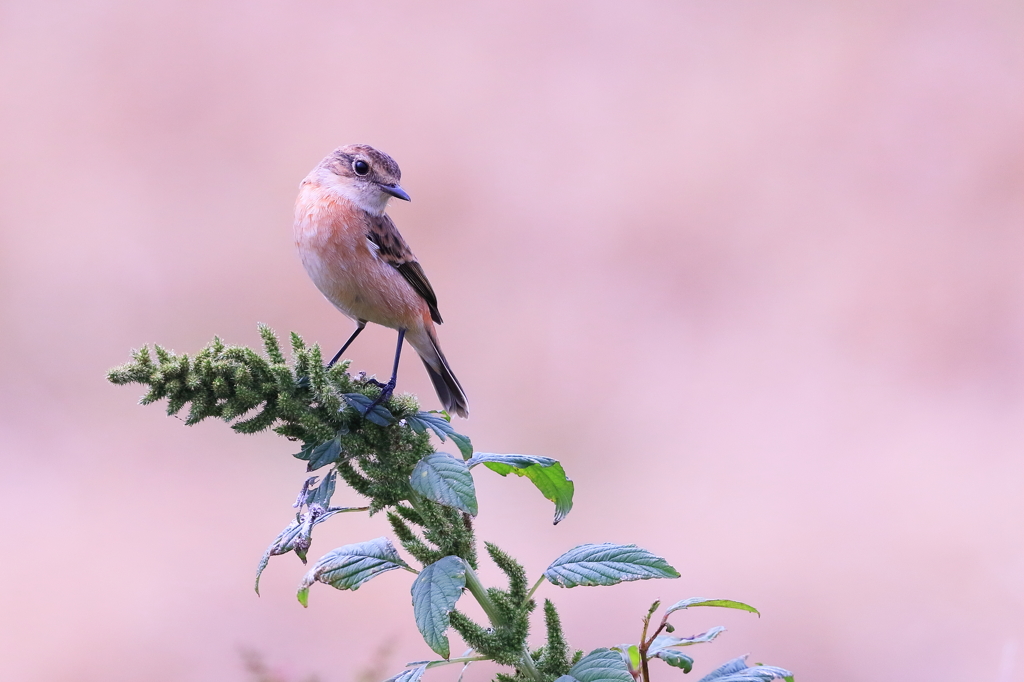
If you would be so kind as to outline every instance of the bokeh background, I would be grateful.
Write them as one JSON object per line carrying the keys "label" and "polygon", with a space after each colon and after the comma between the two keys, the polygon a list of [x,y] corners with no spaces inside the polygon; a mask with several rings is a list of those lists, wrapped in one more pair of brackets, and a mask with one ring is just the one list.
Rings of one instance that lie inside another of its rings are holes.
{"label": "bokeh background", "polygon": [[[680,632],[724,624],[730,632],[696,651],[698,675],[739,654],[796,670],[800,681],[1024,681],[1024,7],[1019,0],[818,2],[416,2],[3,0],[0,14],[0,679],[22,682],[243,681],[257,658],[275,679],[377,682],[429,653],[412,624],[407,574],[389,573],[351,594],[315,587],[307,611],[293,597],[304,568],[292,554],[272,561],[257,599],[251,584],[259,554],[286,523],[304,472],[291,444],[269,435],[240,437],[217,422],[191,427],[136,403],[141,389],[109,386],[104,373],[145,342],[194,352],[216,334],[233,343],[255,344],[257,320],[335,349],[352,328],[308,282],[291,243],[292,204],[299,180],[333,147],[348,142],[371,142],[397,158],[413,201],[390,209],[440,294],[443,346],[472,401],[472,419],[459,425],[481,450],[560,457],[577,485],[576,508],[557,528],[548,504],[525,482],[481,474],[480,533],[522,558],[534,576],[565,549],[582,542],[635,542],[670,559],[683,578],[567,591],[543,588],[560,602],[571,643],[587,649],[634,639],[649,601],[709,595],[753,602],[764,616],[709,610],[679,614]],[[318,528],[311,554],[387,533],[385,520],[342,517]],[[356,369],[388,373],[394,332],[369,330],[350,351]],[[422,368],[409,354],[399,384],[437,408]],[[429,682],[455,679],[451,668],[429,672]],[[466,679],[483,682],[495,671],[480,665]]]}

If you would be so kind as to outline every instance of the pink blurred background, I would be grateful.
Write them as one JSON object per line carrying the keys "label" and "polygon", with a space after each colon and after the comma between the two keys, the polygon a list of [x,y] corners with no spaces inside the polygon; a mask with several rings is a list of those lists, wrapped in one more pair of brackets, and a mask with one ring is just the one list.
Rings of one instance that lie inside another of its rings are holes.
{"label": "pink blurred background", "polygon": [[[238,437],[218,422],[192,428],[135,403],[142,389],[112,387],[103,375],[144,342],[193,353],[217,333],[231,343],[255,344],[257,320],[335,350],[353,328],[313,289],[292,249],[290,223],[297,182],[334,146],[352,141],[374,144],[397,158],[413,202],[390,210],[439,292],[444,349],[471,398],[473,418],[458,425],[481,450],[559,457],[577,484],[576,508],[559,527],[550,526],[551,506],[524,482],[480,473],[480,534],[524,559],[533,576],[578,542],[635,542],[670,559],[682,579],[541,592],[558,599],[572,644],[588,649],[634,639],[649,601],[711,595],[753,602],[764,616],[708,610],[678,614],[684,634],[724,623],[730,632],[697,650],[693,679],[736,654],[788,667],[803,681],[1024,681],[1024,6],[1014,0],[843,2],[165,2],[8,0],[0,3],[0,470],[0,679],[22,682],[247,681],[242,652],[255,652],[281,679],[376,682],[429,653],[413,627],[406,574],[385,574],[353,594],[316,586],[307,611],[293,597],[304,568],[292,554],[272,560],[258,599],[251,584],[258,556],[287,521],[304,472],[291,444],[269,435]],[[318,528],[311,554],[388,533],[385,520],[342,516]],[[376,327],[351,349],[355,369],[387,373],[395,334]],[[437,408],[422,367],[408,356],[399,383]],[[457,669],[429,672],[428,682],[455,680]],[[480,665],[466,680],[486,681],[494,670]],[[660,667],[659,681],[682,672]]]}

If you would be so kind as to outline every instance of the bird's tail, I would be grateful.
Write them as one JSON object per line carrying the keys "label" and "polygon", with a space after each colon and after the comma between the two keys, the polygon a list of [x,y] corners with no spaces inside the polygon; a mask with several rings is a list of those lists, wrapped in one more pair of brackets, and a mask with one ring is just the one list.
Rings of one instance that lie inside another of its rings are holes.
{"label": "bird's tail", "polygon": [[447,411],[464,418],[469,418],[468,400],[460,384],[452,372],[444,355],[439,346],[435,332],[431,326],[427,326],[419,333],[411,334],[407,337],[423,362],[439,399]]}

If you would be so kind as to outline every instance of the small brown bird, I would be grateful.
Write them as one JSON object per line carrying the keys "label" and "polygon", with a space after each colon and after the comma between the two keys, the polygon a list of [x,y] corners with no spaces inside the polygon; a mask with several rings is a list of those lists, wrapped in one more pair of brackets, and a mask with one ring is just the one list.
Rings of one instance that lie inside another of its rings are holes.
{"label": "small brown bird", "polygon": [[357,328],[327,366],[332,366],[370,321],[399,331],[393,373],[377,402],[384,400],[394,391],[403,341],[406,337],[422,360],[444,409],[468,418],[468,401],[438,344],[434,323],[442,323],[434,291],[414,255],[385,210],[391,197],[409,201],[409,195],[400,187],[401,170],[392,158],[370,146],[357,144],[340,147],[319,163],[302,182],[296,204],[294,237],[303,265],[318,289],[337,309],[357,322]]}

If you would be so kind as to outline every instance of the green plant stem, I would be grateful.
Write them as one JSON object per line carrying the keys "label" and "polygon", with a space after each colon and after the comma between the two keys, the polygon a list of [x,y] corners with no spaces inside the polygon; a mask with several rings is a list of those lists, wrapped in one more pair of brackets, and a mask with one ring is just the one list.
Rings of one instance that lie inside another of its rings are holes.
{"label": "green plant stem", "polygon": [[659,626],[648,640],[647,635],[651,616],[654,610],[653,606],[651,611],[644,620],[644,626],[639,649],[640,654],[643,682],[650,682],[648,662],[648,652],[650,647],[654,641],[667,626],[669,614],[666,613],[661,620]]}
{"label": "green plant stem", "polygon": [[487,594],[486,589],[480,581],[474,570],[466,563],[464,562],[466,570],[466,587],[478,602],[484,611],[492,625],[496,626],[504,624],[497,611],[493,603]]}
{"label": "green plant stem", "polygon": [[538,682],[544,682],[544,678],[536,667],[530,654],[528,646],[524,643],[522,655],[522,664],[524,669],[532,678]]}
{"label": "green plant stem", "polygon": [[525,601],[529,601],[533,596],[538,589],[545,580],[545,576],[542,574],[532,587],[526,597]]}
{"label": "green plant stem", "polygon": [[[466,587],[478,602],[484,611],[493,626],[505,625],[493,603],[488,596],[485,588],[472,568],[466,563]],[[521,659],[521,664],[524,671],[537,682],[545,682],[544,678],[534,664],[527,646],[524,643]]]}
{"label": "green plant stem", "polygon": [[[491,660],[489,657],[483,656],[477,656],[475,657],[470,657],[456,658],[445,660],[432,661],[426,664],[428,669],[458,663],[468,663],[480,661]],[[412,664],[407,664],[407,666],[414,665]]]}
{"label": "green plant stem", "polygon": [[647,634],[651,616],[651,611],[645,617],[643,621],[643,629],[640,641],[639,652],[639,656],[641,664],[641,674],[643,682],[650,682],[650,678],[649,671],[647,654],[651,642],[647,640]]}

